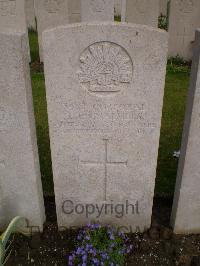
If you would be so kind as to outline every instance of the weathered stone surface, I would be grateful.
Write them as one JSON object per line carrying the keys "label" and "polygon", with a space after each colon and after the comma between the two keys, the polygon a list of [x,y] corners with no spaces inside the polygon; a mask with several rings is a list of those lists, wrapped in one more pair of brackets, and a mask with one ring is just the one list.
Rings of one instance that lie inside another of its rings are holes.
{"label": "weathered stone surface", "polygon": [[129,22],[140,24],[149,25],[149,26],[158,27],[159,6],[159,0],[126,0],[126,21]]}
{"label": "weathered stone surface", "polygon": [[81,21],[114,21],[114,0],[108,0],[110,1],[104,0],[81,0]]}
{"label": "weathered stone surface", "polygon": [[115,16],[120,16],[121,14],[121,4],[122,0],[114,0],[114,10]]}
{"label": "weathered stone surface", "polygon": [[36,30],[36,22],[35,15],[34,0],[25,0],[25,9],[26,17],[27,25],[29,29]]}
{"label": "weathered stone surface", "polygon": [[69,22],[72,23],[76,23],[81,22],[81,0],[68,0],[68,4],[69,16]]}
{"label": "weathered stone surface", "polygon": [[28,37],[28,33],[26,21],[25,8],[25,4],[24,0],[0,0],[0,32],[11,31],[21,32],[25,32],[26,34],[27,41],[28,45],[28,50],[29,62],[31,61],[29,44]]}
{"label": "weathered stone surface", "polygon": [[26,32],[26,24],[25,9],[25,5],[24,0],[0,0],[0,31],[2,31],[11,30],[21,32]]}
{"label": "weathered stone surface", "polygon": [[[125,230],[137,230],[139,225],[140,230],[150,226],[159,140],[167,51],[167,33],[150,27],[139,25],[112,23],[102,23],[78,24],[69,26],[65,26],[45,32],[43,36],[44,56],[51,145],[58,222],[59,226],[84,225],[87,221],[95,220],[107,223],[126,226]],[[76,214],[82,211],[82,206],[76,204],[89,205],[89,212],[95,212],[87,217],[85,210],[83,214]],[[97,207],[93,209],[96,204],[100,208],[104,208],[101,215],[98,215]],[[123,207],[116,204],[123,204],[125,213],[121,218],[120,211]],[[74,212],[68,215],[72,202],[73,201]],[[105,205],[108,209],[106,215]],[[111,209],[113,203],[113,214]]]}
{"label": "weathered stone surface", "polygon": [[199,191],[200,185],[200,180],[199,176],[200,168],[199,160],[200,146],[199,130],[200,118],[200,31],[197,31],[196,34],[195,48],[194,52],[193,61],[188,99],[184,129],[183,134],[182,144],[180,157],[179,162],[179,167],[177,176],[177,180],[174,198],[171,220],[175,233],[200,233],[200,195]]}
{"label": "weathered stone surface", "polygon": [[200,0],[171,0],[170,5],[169,28],[169,57],[174,56],[173,57],[178,55],[183,58],[187,60],[191,60],[194,44],[195,34],[195,30],[200,27]]}
{"label": "weathered stone surface", "polygon": [[169,0],[159,0],[160,8],[160,12],[159,13],[165,16],[167,16],[167,9]]}
{"label": "weathered stone surface", "polygon": [[68,23],[69,23],[68,2],[67,0],[35,0],[35,9],[37,20],[38,38],[39,44],[40,60],[43,61],[42,48],[42,32],[47,29],[57,27],[55,26],[64,25]]}
{"label": "weathered stone surface", "polygon": [[45,219],[42,188],[40,174],[36,137],[34,116],[32,102],[32,93],[28,61],[27,44],[27,40],[26,33],[13,33],[0,33],[0,112],[0,202],[0,228],[7,226],[11,219],[19,215],[28,219],[31,226],[38,226],[41,230]]}
{"label": "weathered stone surface", "polygon": [[126,0],[121,0],[121,22],[125,22],[126,20]]}

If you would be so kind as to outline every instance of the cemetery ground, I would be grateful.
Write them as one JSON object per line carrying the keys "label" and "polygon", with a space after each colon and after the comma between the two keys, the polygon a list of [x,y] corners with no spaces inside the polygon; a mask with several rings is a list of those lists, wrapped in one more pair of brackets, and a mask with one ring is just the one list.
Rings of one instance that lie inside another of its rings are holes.
{"label": "cemetery ground", "polygon": [[[166,80],[162,123],[156,183],[152,227],[149,231],[143,234],[131,234],[130,238],[133,245],[133,251],[127,259],[127,265],[200,265],[200,235],[182,236],[173,235],[169,226],[169,222],[178,162],[178,158],[173,157],[173,153],[180,149],[185,110],[185,106],[189,82],[190,66],[179,59],[168,61]],[[31,31],[29,35],[32,61],[31,66],[32,87],[38,142],[43,188],[45,196],[45,203],[47,215],[47,220],[43,234],[39,233],[27,238],[21,235],[16,235],[13,242],[12,253],[7,265],[68,265],[68,256],[73,249],[77,231],[73,230],[58,232],[56,226],[56,220],[51,162],[50,144],[49,140],[45,85],[43,67],[39,62],[37,34]]]}

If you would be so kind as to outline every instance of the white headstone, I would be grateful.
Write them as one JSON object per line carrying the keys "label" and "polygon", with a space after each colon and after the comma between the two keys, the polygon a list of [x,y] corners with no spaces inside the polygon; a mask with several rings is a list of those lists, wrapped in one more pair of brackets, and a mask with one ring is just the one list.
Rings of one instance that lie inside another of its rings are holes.
{"label": "white headstone", "polygon": [[126,0],[126,22],[129,22],[139,24],[150,25],[148,26],[158,27],[159,6],[159,0]]}
{"label": "white headstone", "polygon": [[68,23],[69,23],[68,6],[68,1],[66,0],[35,0],[35,9],[37,20],[38,37],[39,45],[40,60],[43,61],[42,48],[42,32],[47,29],[57,27],[55,26],[64,25]]}
{"label": "white headstone", "polygon": [[81,0],[81,21],[114,21],[114,0]]}
{"label": "white headstone", "polygon": [[160,15],[162,15],[167,16],[167,12],[168,4],[169,0],[159,0],[160,6],[160,13],[159,11]]}
{"label": "white headstone", "polygon": [[186,113],[185,123],[183,133],[182,145],[176,184],[173,207],[172,211],[171,222],[175,233],[182,234],[196,233],[200,233],[200,180],[199,176],[200,170],[199,156],[200,152],[200,131],[199,127],[200,123],[200,30],[196,32],[196,38],[195,45],[192,68],[190,84],[190,88],[188,97],[188,101]]}
{"label": "white headstone", "polygon": [[34,0],[25,0],[25,10],[27,23],[28,29],[35,30],[36,30],[36,20],[35,15]]}
{"label": "white headstone", "polygon": [[72,23],[76,23],[81,22],[81,0],[68,0],[68,4],[69,16],[69,22]]}
{"label": "white headstone", "polygon": [[12,30],[14,31],[21,32],[25,32],[27,31],[26,22],[25,9],[25,5],[24,0],[0,0],[0,31]]}
{"label": "white headstone", "polygon": [[121,14],[121,1],[123,0],[114,0],[114,10],[115,16],[120,16]]}
{"label": "white headstone", "polygon": [[169,56],[172,57],[179,56],[187,60],[191,60],[192,58],[193,49],[195,36],[195,32],[196,28],[200,27],[200,0],[171,0],[170,5],[169,28]]}
{"label": "white headstone", "polygon": [[38,156],[34,117],[32,99],[32,94],[30,76],[27,52],[27,40],[26,33],[14,33],[6,31],[7,33],[0,33],[0,113],[0,191],[0,229],[6,226],[14,217],[19,215],[28,219],[30,226],[34,226],[42,229],[45,216],[41,180]]}
{"label": "white headstone", "polygon": [[[108,23],[96,23],[78,24],[60,27],[45,32],[43,36],[44,57],[51,145],[58,224],[61,226],[82,225],[89,221],[97,220],[103,223],[107,223],[126,226],[127,230],[135,231],[137,225],[142,230],[150,226],[152,210],[160,130],[167,52],[168,35],[163,31],[140,25]],[[90,206],[89,211],[94,213],[87,217],[86,210],[81,214],[83,206]],[[124,213],[120,219],[117,213],[124,206]],[[97,208],[104,208],[100,216]],[[105,209],[106,205],[110,206],[107,215]],[[113,213],[111,213],[111,205],[113,205]]]}
{"label": "white headstone", "polygon": [[27,50],[29,58],[29,62],[31,61],[30,52],[30,50],[28,38],[28,31],[26,21],[25,8],[25,4],[24,0],[0,0],[0,32],[3,31],[3,32],[7,31],[24,32],[26,33],[26,35],[28,46],[28,50]]}
{"label": "white headstone", "polygon": [[125,22],[126,20],[126,0],[121,0],[121,22]]}

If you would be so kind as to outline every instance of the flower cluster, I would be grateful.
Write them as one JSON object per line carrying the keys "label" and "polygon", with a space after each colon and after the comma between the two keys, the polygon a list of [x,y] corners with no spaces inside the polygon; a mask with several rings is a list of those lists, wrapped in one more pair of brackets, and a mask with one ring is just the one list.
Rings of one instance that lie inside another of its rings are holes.
{"label": "flower cluster", "polygon": [[99,266],[121,266],[125,264],[125,259],[127,254],[131,252],[134,246],[128,244],[129,240],[127,236],[122,232],[117,232],[116,229],[109,226],[103,227],[99,224],[89,224],[80,231],[77,237],[76,248],[73,252],[69,257],[68,266],[86,266],[90,265]]}

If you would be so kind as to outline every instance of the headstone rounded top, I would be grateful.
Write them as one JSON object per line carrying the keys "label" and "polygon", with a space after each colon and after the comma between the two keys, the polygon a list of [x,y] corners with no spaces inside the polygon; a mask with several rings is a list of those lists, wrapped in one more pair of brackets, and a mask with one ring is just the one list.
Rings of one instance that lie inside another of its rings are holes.
{"label": "headstone rounded top", "polygon": [[62,31],[65,29],[70,29],[68,28],[79,30],[90,27],[93,28],[91,27],[103,28],[101,29],[105,28],[110,27],[110,28],[115,27],[119,29],[127,28],[127,25],[129,29],[139,31],[135,33],[138,34],[140,30],[141,31],[148,31],[157,32],[167,36],[168,34],[166,31],[159,28],[156,28],[151,26],[139,24],[123,22],[120,23],[116,22],[107,21],[99,23],[98,21],[93,21],[95,22],[84,22],[71,24],[59,25],[55,27],[49,28],[43,31],[43,35],[47,34],[50,32],[54,32],[54,34],[59,33],[57,32]]}

